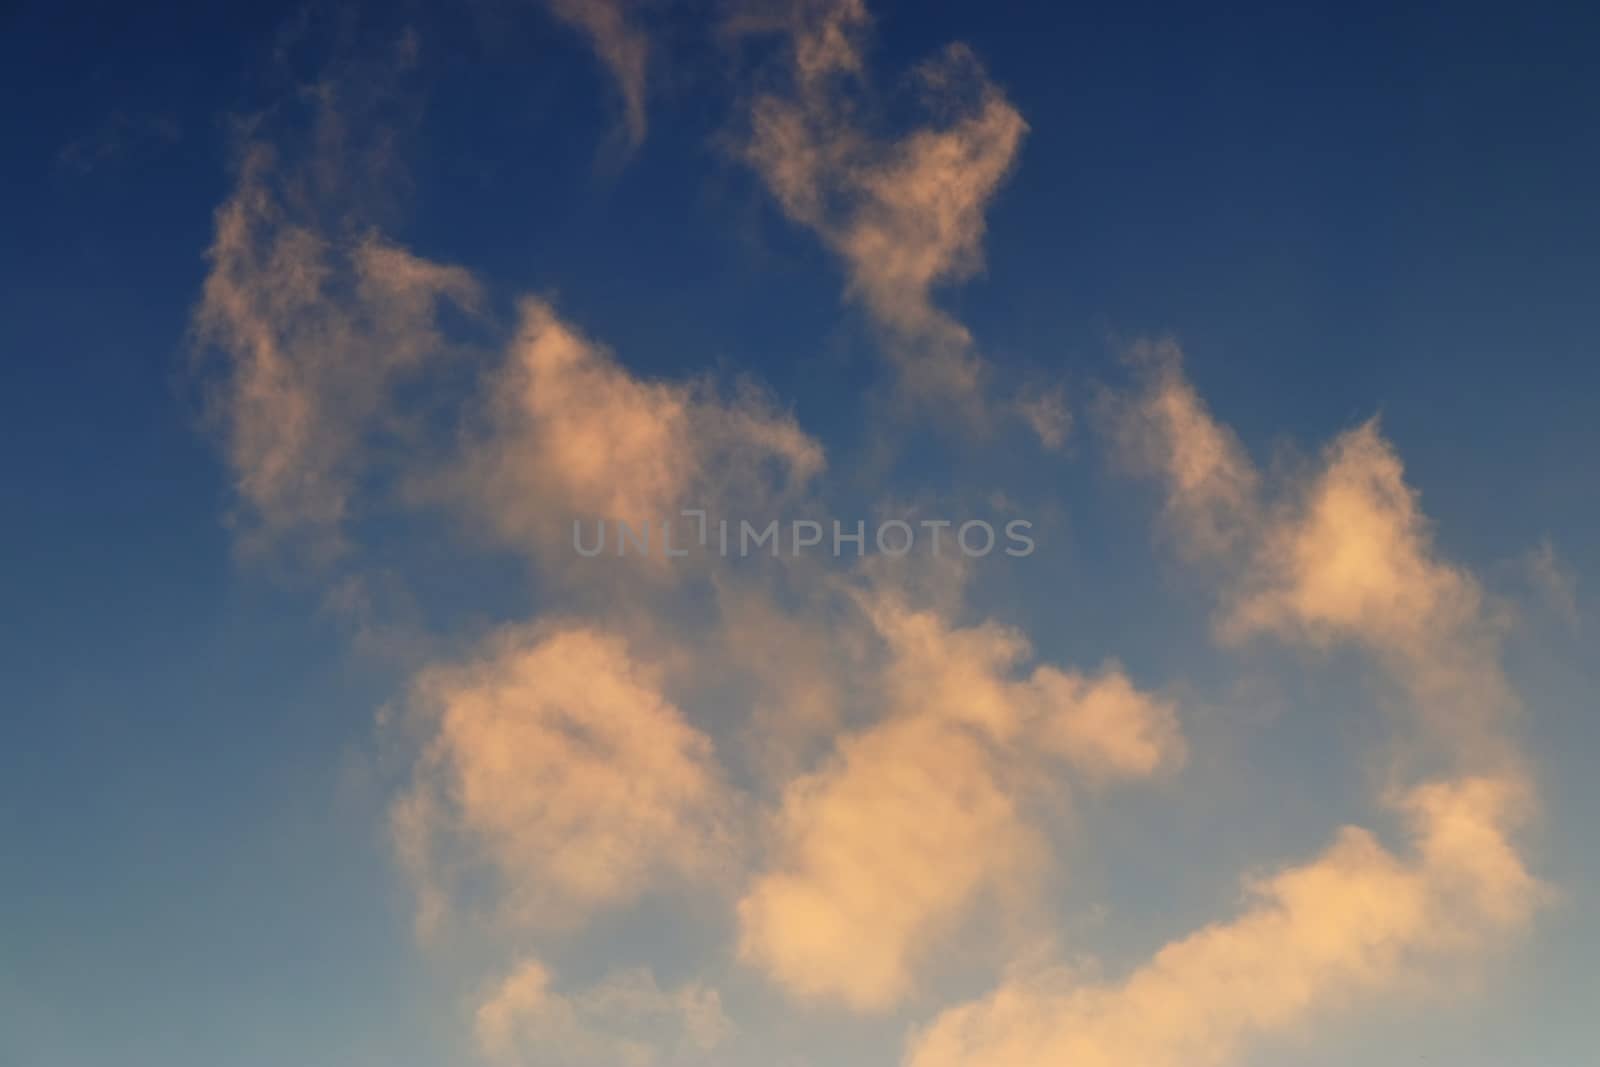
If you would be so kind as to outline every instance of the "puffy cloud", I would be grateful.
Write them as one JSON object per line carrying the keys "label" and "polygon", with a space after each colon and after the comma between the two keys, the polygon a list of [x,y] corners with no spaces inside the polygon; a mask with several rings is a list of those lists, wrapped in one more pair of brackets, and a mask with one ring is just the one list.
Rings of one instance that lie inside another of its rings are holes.
{"label": "puffy cloud", "polygon": [[1335,438],[1311,473],[1284,482],[1273,500],[1233,433],[1215,420],[1183,374],[1177,346],[1167,342],[1136,347],[1133,360],[1145,376],[1139,393],[1111,403],[1113,433],[1125,456],[1161,479],[1166,489],[1166,512],[1181,549],[1188,554],[1217,556],[1230,563],[1218,632],[1232,642],[1263,633],[1319,648],[1347,642],[1367,650],[1405,690],[1410,703],[1437,741],[1446,741],[1449,759],[1504,765],[1517,762],[1504,722],[1519,705],[1500,664],[1499,631],[1479,584],[1469,572],[1440,558],[1415,492],[1405,481],[1403,463],[1372,420]]}
{"label": "puffy cloud", "polygon": [[1353,994],[1395,988],[1419,968],[1443,960],[1524,925],[1541,892],[1505,837],[1525,799],[1516,785],[1496,779],[1467,779],[1419,787],[1401,804],[1414,834],[1415,856],[1410,862],[1389,852],[1367,831],[1347,826],[1322,856],[1251,887],[1252,904],[1243,914],[1166,946],[1151,961],[1117,984],[1084,983],[1060,968],[1014,976],[986,998],[948,1010],[909,1043],[907,1067],[1035,1067],[1057,1063],[1085,1067],[1221,1067],[1253,1036],[1290,1029]]}
{"label": "puffy cloud", "polygon": [[546,0],[553,15],[584,34],[615,80],[623,99],[626,125],[631,142],[636,146],[644,139],[647,125],[646,107],[648,58],[650,50],[648,38],[630,18],[630,4],[623,0]]}
{"label": "puffy cloud", "polygon": [[825,767],[792,783],[782,798],[775,865],[759,877],[740,905],[741,954],[800,996],[833,999],[864,1012],[890,1008],[912,989],[917,966],[937,943],[959,925],[984,893],[1023,894],[1042,869],[1046,843],[1026,811],[1038,772],[1036,753],[1057,757],[1094,777],[1143,776],[1182,760],[1183,746],[1170,705],[1139,692],[1113,667],[1091,679],[1043,665],[1022,681],[1007,677],[1030,650],[1021,633],[991,623],[954,630],[935,612],[911,610],[896,595],[864,594],[861,601],[889,653],[878,684],[888,718],[844,740]]}
{"label": "puffy cloud", "polygon": [[1258,545],[1222,625],[1230,637],[1270,631],[1319,645],[1346,639],[1368,648],[1402,685],[1436,738],[1447,740],[1461,759],[1501,761],[1515,759],[1503,719],[1519,705],[1500,665],[1498,633],[1485,607],[1481,588],[1469,573],[1437,557],[1430,530],[1394,450],[1370,422],[1340,436],[1328,448],[1321,471],[1263,524]]}
{"label": "puffy cloud", "polygon": [[1172,703],[1138,691],[1117,666],[1109,665],[1093,678],[1041,663],[1022,681],[1007,677],[1032,651],[1023,632],[990,622],[971,628],[953,628],[936,612],[912,609],[896,596],[877,596],[865,602],[876,629],[891,651],[886,677],[889,706],[978,729],[999,744],[1022,744],[1060,757],[1093,777],[1142,777],[1183,762],[1185,749]]}
{"label": "puffy cloud", "polygon": [[1246,578],[1250,588],[1234,609],[1229,628],[1246,631],[1286,628],[1302,630],[1315,641],[1352,634],[1379,644],[1411,646],[1441,631],[1452,634],[1478,614],[1481,598],[1469,575],[1433,558],[1428,532],[1413,491],[1405,484],[1401,461],[1371,422],[1341,436],[1329,448],[1324,469],[1290,509],[1267,525],[1257,571]]}
{"label": "puffy cloud", "polygon": [[557,927],[635,897],[658,875],[693,879],[722,864],[728,845],[724,794],[711,743],[662,695],[659,666],[639,658],[613,633],[582,626],[509,628],[473,663],[429,669],[417,682],[418,696],[431,718],[433,734],[410,793],[396,806],[394,827],[399,849],[423,887],[423,907],[439,913],[457,862],[471,870],[482,860],[495,876],[501,910],[510,920],[539,927]]}
{"label": "puffy cloud", "polygon": [[217,212],[210,271],[195,319],[196,336],[224,354],[226,375],[217,388],[212,414],[221,426],[239,494],[264,538],[298,532],[332,538],[349,513],[352,493],[375,434],[387,425],[393,388],[445,346],[435,321],[441,305],[477,306],[479,287],[465,270],[424,260],[370,232],[345,239],[326,236],[280,193],[273,150],[258,144],[245,153],[236,190]]}
{"label": "puffy cloud", "polygon": [[846,262],[850,292],[890,334],[892,352],[910,388],[971,404],[976,399],[982,367],[967,329],[933,302],[934,288],[968,279],[981,269],[986,208],[1011,168],[1027,126],[967,48],[957,44],[918,72],[926,104],[941,120],[896,139],[875,137],[863,128],[850,96],[861,69],[861,36],[868,20],[863,6],[854,0],[797,4],[786,28],[791,52],[792,94],[760,94],[753,103],[746,155],[790,218],[813,229]]}
{"label": "puffy cloud", "polygon": [[565,544],[575,518],[617,519],[635,526],[672,519],[682,507],[709,507],[737,495],[747,499],[800,486],[824,466],[823,450],[789,416],[776,412],[752,389],[725,400],[704,384],[648,381],[633,376],[606,351],[561,321],[547,302],[529,298],[523,303],[521,327],[505,365],[491,383],[487,425],[472,444],[461,475],[468,492],[506,540],[529,545]]}
{"label": "puffy cloud", "polygon": [[949,933],[983,889],[1003,886],[1022,877],[1043,843],[1019,820],[1016,802],[1000,780],[995,758],[982,741],[955,724],[927,717],[890,722],[843,742],[833,764],[792,784],[785,796],[778,829],[780,858],[777,868],[761,876],[739,906],[742,954],[799,996],[833,998],[863,1011],[892,1007],[911,987],[913,967],[937,937]]}
{"label": "puffy cloud", "polygon": [[907,1062],[919,1067],[958,1063],[1199,1065],[1226,1063],[1254,1035],[1295,1027],[1327,1002],[1394,986],[1422,967],[1481,946],[1522,925],[1543,896],[1511,839],[1534,800],[1533,789],[1506,723],[1518,703],[1501,667],[1498,629],[1476,580],[1441,557],[1397,454],[1371,421],[1336,438],[1311,473],[1289,482],[1275,502],[1263,502],[1259,477],[1230,432],[1213,420],[1181,372],[1176,347],[1165,344],[1138,353],[1147,378],[1140,394],[1113,406],[1120,443],[1166,483],[1168,515],[1186,551],[1220,555],[1229,562],[1219,631],[1228,640],[1266,633],[1317,648],[1346,642],[1364,650],[1403,693],[1425,729],[1422,751],[1438,774],[1419,786],[1390,785],[1414,835],[1415,858],[1408,862],[1389,853],[1366,831],[1347,827],[1319,860],[1282,873],[1255,889],[1256,903],[1242,916],[1171,944],[1119,986],[1082,984],[1059,972],[1013,979],[985,1000],[946,1012],[914,1045]]}
{"label": "puffy cloud", "polygon": [[672,990],[662,990],[647,970],[617,972],[594,986],[572,992],[557,991],[550,972],[539,960],[526,960],[489,992],[475,1011],[475,1032],[480,1050],[494,1062],[532,1067],[652,1067],[657,1064],[702,1062],[704,1054],[720,1045],[733,1032],[716,990],[694,981]]}

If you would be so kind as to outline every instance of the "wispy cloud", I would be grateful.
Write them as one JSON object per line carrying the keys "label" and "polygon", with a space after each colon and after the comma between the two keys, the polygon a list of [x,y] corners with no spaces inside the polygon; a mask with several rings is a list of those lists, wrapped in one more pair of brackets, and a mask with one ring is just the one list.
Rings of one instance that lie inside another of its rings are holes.
{"label": "wispy cloud", "polygon": [[615,81],[624,105],[625,123],[631,145],[638,146],[647,133],[647,82],[650,47],[649,39],[633,18],[635,5],[627,0],[546,0],[549,9],[554,16],[583,33]]}
{"label": "wispy cloud", "polygon": [[465,270],[424,260],[374,233],[329,235],[298,215],[275,188],[277,159],[269,147],[256,144],[246,151],[236,191],[217,213],[210,272],[195,320],[197,338],[224,354],[225,374],[215,393],[213,416],[222,427],[240,495],[257,534],[268,538],[308,532],[317,538],[336,538],[348,514],[357,471],[369,458],[360,454],[388,413],[389,391],[446,347],[435,318],[445,304],[474,309],[481,300],[477,284]]}
{"label": "wispy cloud", "polygon": [[[1171,691],[1113,658],[1073,665],[1007,620],[974,610],[977,571],[924,556],[846,564],[711,561],[658,582],[618,561],[602,596],[568,548],[571,520],[590,516],[640,525],[713,504],[802,511],[827,495],[824,445],[757,383],[644,376],[542,297],[524,296],[498,325],[482,281],[395,243],[344,197],[351,173],[390,175],[390,143],[353,153],[338,94],[321,90],[307,158],[293,162],[263,133],[247,138],[234,190],[219,211],[196,335],[221,353],[216,418],[251,536],[309,535],[356,552],[372,484],[395,488],[386,519],[444,515],[484,526],[534,572],[539,592],[515,618],[414,666],[404,741],[407,771],[390,813],[393,844],[419,895],[419,926],[434,937],[487,929],[494,941],[470,1023],[481,1053],[511,1063],[700,1063],[739,1040],[721,999],[732,988],[884,1015],[927,1006],[942,951],[979,929],[1006,927],[961,985],[992,990],[924,1017],[906,1049],[907,1064],[1222,1066],[1256,1037],[1300,1026],[1347,1002],[1459,965],[1525,924],[1544,892],[1516,849],[1521,823],[1537,811],[1537,788],[1510,725],[1519,704],[1501,664],[1497,613],[1472,573],[1443,556],[1395,449],[1373,421],[1347,430],[1298,470],[1263,472],[1186,376],[1174,342],[1137,346],[1134,386],[1103,405],[1122,465],[1159,483],[1164,536],[1214,584],[1219,655],[1248,642],[1291,658],[1343,646],[1366,658],[1375,699],[1403,704],[1375,805],[1400,819],[1406,844],[1386,845],[1373,830],[1339,826],[1249,889],[1236,913],[1184,934],[1116,980],[1020,961],[1062,937],[1046,901],[1068,864],[1058,847],[1080,797],[1157,783],[1182,798],[1190,741]],[[881,136],[864,105],[866,10],[852,0],[809,0],[739,22],[782,34],[784,87],[753,98],[745,153],[790,217],[818,233],[845,263],[851,292],[882,330],[904,393],[984,414],[998,373],[935,294],[981,269],[986,209],[1014,162],[1027,125],[966,49],[956,45],[916,74],[934,119],[905,133]],[[691,898],[716,942],[670,973],[642,947],[606,945],[591,936],[642,905],[677,908]],[[642,135],[645,49],[619,4],[559,4],[556,12],[590,34],[625,88],[630,127]],[[1056,449],[1071,428],[1064,394],[1047,386],[1011,409]],[[473,311],[478,359],[451,364],[450,308]],[[408,408],[424,392],[450,409],[434,422]]]}
{"label": "wispy cloud", "polygon": [[850,292],[886,331],[886,347],[909,390],[970,408],[981,400],[983,364],[967,328],[934,302],[934,289],[973,277],[981,269],[986,208],[1012,167],[1027,128],[1021,116],[989,78],[969,48],[955,44],[916,71],[917,88],[933,121],[899,135],[875,133],[857,100],[867,85],[863,56],[867,12],[857,0],[793,4],[786,17],[736,22],[738,30],[779,29],[786,37],[791,86],[786,93],[764,93],[753,99],[745,155],[791,219],[814,230],[845,262]]}
{"label": "wispy cloud", "polygon": [[597,984],[571,993],[557,990],[551,972],[538,960],[527,960],[495,986],[475,1010],[475,1032],[480,1049],[494,1062],[533,1067],[647,1067],[665,1063],[694,1064],[726,1040],[732,1030],[716,990],[694,982],[669,991],[662,990],[647,971],[629,971],[612,974]]}
{"label": "wispy cloud", "polygon": [[1526,572],[1537,593],[1554,614],[1570,627],[1576,629],[1581,625],[1581,616],[1578,595],[1578,581],[1576,573],[1561,557],[1547,537],[1525,555],[1523,563]]}

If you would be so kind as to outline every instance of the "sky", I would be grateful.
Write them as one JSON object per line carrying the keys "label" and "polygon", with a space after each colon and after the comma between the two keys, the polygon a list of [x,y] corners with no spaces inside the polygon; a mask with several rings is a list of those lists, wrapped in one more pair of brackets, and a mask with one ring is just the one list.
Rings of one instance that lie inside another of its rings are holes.
{"label": "sky", "polygon": [[1328,5],[1223,14],[1162,5],[959,4],[850,0],[567,0],[134,6],[19,2],[1,10],[0,254],[0,1064],[28,1067],[808,1067],[1332,1067],[1336,1064],[1572,1067],[1594,1061],[1600,881],[1596,621],[1600,372],[1590,355],[1600,236],[1595,16],[1578,5]]}

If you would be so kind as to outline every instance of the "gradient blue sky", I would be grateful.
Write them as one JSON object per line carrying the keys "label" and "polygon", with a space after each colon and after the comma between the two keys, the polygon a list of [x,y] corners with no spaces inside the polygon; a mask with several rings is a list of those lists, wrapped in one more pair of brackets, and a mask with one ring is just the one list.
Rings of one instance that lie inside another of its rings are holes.
{"label": "gradient blue sky", "polygon": [[[327,609],[324,573],[240,552],[232,475],[203,423],[189,340],[217,208],[233,190],[236,116],[262,111],[294,136],[294,91],[409,25],[422,42],[404,176],[380,211],[387,233],[413,251],[489,278],[497,307],[538,291],[638,375],[675,377],[722,366],[763,381],[829,451],[842,502],[880,498],[848,477],[872,450],[887,373],[862,309],[843,299],[840,265],[809,231],[789,223],[727,143],[746,85],[705,32],[714,4],[654,5],[648,135],[633,151],[620,146],[616,94],[581,38],[532,4],[345,6],[23,4],[0,13],[4,213],[0,236],[0,678],[0,1063],[29,1067],[436,1066],[471,1062],[463,1011],[479,972],[420,950],[384,820],[407,772],[374,729],[376,709],[403,698],[412,672]],[[1600,88],[1592,58],[1600,17],[1575,5],[1334,5],[1260,13],[1204,14],[1170,5],[882,3],[868,57],[883,87],[954,39],[966,42],[1030,126],[1016,168],[988,208],[984,274],[939,296],[1003,376],[1064,386],[1075,422],[1063,454],[1044,459],[1019,431],[985,452],[923,427],[893,463],[893,494],[1004,491],[1045,527],[1038,556],[987,572],[974,604],[1028,630],[1041,659],[1091,665],[1114,654],[1145,688],[1183,687],[1192,758],[1178,787],[1084,802],[1094,844],[1075,867],[1065,923],[1116,974],[1175,936],[1235,910],[1239,874],[1313,855],[1336,825],[1371,815],[1361,761],[1376,728],[1345,715],[1339,664],[1219,653],[1205,631],[1213,603],[1153,530],[1160,503],[1149,485],[1125,479],[1094,430],[1094,397],[1128,378],[1120,355],[1134,338],[1172,335],[1198,391],[1265,468],[1379,414],[1446,557],[1468,568],[1516,619],[1504,642],[1506,669],[1527,707],[1518,727],[1543,795],[1528,862],[1560,898],[1451,996],[1374,1002],[1248,1048],[1237,1063],[1578,1067],[1600,1051],[1593,1007],[1600,943],[1594,588],[1600,583],[1600,367],[1592,356],[1600,246]],[[515,559],[463,550],[443,525],[365,517],[378,570],[406,574],[407,619],[437,636],[535,613]],[[786,1014],[750,993],[780,1044],[821,1033],[817,1063],[894,1063],[909,1015],[878,1030],[820,1009]],[[1539,580],[1544,544],[1577,614]],[[616,938],[654,936],[648,914]]]}

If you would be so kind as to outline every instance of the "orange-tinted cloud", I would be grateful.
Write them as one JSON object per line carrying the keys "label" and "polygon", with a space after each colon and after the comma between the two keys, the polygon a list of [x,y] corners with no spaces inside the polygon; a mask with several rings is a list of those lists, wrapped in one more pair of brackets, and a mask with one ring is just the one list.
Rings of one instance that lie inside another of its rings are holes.
{"label": "orange-tinted cloud", "polygon": [[969,404],[977,402],[982,366],[967,328],[933,302],[933,289],[970,278],[981,269],[986,208],[1013,165],[1027,125],[964,46],[956,45],[918,71],[926,105],[940,120],[898,138],[875,136],[863,127],[850,96],[860,86],[862,37],[868,20],[863,6],[854,0],[793,5],[793,17],[779,22],[789,42],[792,90],[788,95],[768,93],[754,99],[746,155],[789,217],[814,230],[846,263],[850,292],[889,333],[889,348],[909,389]]}
{"label": "orange-tinted cloud", "polygon": [[418,695],[432,722],[432,734],[411,791],[396,808],[395,834],[436,916],[451,878],[471,875],[481,862],[495,879],[500,913],[528,926],[563,926],[606,907],[632,900],[656,878],[694,878],[724,863],[727,851],[726,800],[711,743],[662,695],[658,666],[633,654],[619,636],[586,626],[510,628],[471,663],[429,669],[417,682]]}
{"label": "orange-tinted cloud", "polygon": [[1138,470],[1158,476],[1166,490],[1166,518],[1180,548],[1191,555],[1223,554],[1248,535],[1257,520],[1259,477],[1234,432],[1216,420],[1182,371],[1182,355],[1174,342],[1166,341],[1135,344],[1129,358],[1142,377],[1141,388],[1131,396],[1116,398],[1111,405],[1113,435],[1125,461]]}
{"label": "orange-tinted cloud", "polygon": [[705,1054],[724,1042],[733,1029],[716,990],[694,981],[672,990],[662,990],[648,971],[637,970],[614,973],[595,985],[575,991],[558,990],[551,972],[538,960],[526,960],[489,991],[475,1010],[474,1027],[479,1049],[494,1063],[527,1067],[654,1067],[659,1064],[690,1064],[702,1062]]}
{"label": "orange-tinted cloud", "polygon": [[616,519],[636,527],[675,518],[682,507],[715,507],[736,496],[748,500],[801,486],[824,467],[823,450],[791,419],[750,390],[724,400],[706,384],[652,381],[635,377],[605,350],[559,319],[548,303],[530,298],[523,302],[521,324],[504,366],[491,380],[486,425],[473,441],[458,480],[471,501],[509,542],[531,546],[568,545],[574,519]]}
{"label": "orange-tinted cloud", "polygon": [[1140,692],[1113,666],[1092,679],[1042,664],[1021,681],[1009,677],[1030,649],[1021,633],[992,623],[959,630],[933,611],[910,609],[895,595],[874,591],[859,598],[889,654],[876,684],[885,720],[845,739],[825,767],[790,783],[777,820],[775,860],[740,903],[741,954],[799,996],[837,1000],[863,1012],[889,1009],[913,988],[919,963],[967,917],[984,893],[1024,896],[1047,864],[1047,847],[1028,810],[1041,756],[1063,760],[1091,779],[1144,776],[1182,761],[1183,746],[1171,705]]}
{"label": "orange-tinted cloud", "polygon": [[1526,800],[1515,785],[1493,779],[1469,779],[1417,787],[1401,805],[1413,832],[1415,856],[1409,860],[1390,853],[1367,831],[1347,826],[1322,856],[1250,887],[1252,902],[1244,913],[1165,946],[1151,961],[1117,984],[1084,981],[1061,969],[1015,975],[980,1001],[950,1009],[912,1039],[906,1055],[906,1067],[1042,1067],[1057,1063],[1080,1067],[1219,1067],[1232,1061],[1247,1039],[1300,1026],[1354,995],[1397,989],[1416,972],[1516,930],[1527,921],[1541,891],[1506,838]]}
{"label": "orange-tinted cloud", "polygon": [[479,302],[479,287],[464,269],[429,262],[369,232],[350,243],[324,235],[280,195],[274,152],[258,144],[245,153],[237,188],[217,212],[210,271],[194,323],[198,339],[223,353],[226,373],[217,390],[213,414],[222,429],[240,497],[263,538],[303,532],[334,539],[349,513],[357,476],[368,464],[374,436],[385,427],[393,388],[446,346],[436,326],[437,313],[446,303],[471,308]]}

